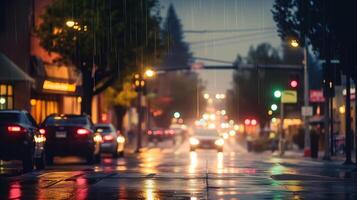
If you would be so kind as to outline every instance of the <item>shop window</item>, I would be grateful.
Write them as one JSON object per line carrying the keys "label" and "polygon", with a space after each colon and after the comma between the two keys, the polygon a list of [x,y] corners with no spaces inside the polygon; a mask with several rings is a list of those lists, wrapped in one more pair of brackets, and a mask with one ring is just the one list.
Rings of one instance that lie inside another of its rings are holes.
{"label": "shop window", "polygon": [[41,123],[47,116],[51,114],[58,113],[58,102],[49,100],[32,99],[30,100],[31,108],[31,113],[34,118],[37,121],[35,122]]}
{"label": "shop window", "polygon": [[2,84],[0,86],[0,110],[7,109],[13,109],[13,87],[12,85]]}

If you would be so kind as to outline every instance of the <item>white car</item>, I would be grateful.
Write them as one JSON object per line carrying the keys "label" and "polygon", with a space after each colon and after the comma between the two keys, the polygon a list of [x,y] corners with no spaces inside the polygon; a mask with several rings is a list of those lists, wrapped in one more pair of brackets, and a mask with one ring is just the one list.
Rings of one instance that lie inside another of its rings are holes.
{"label": "white car", "polygon": [[219,152],[223,152],[224,140],[220,135],[217,130],[213,129],[197,129],[193,131],[193,135],[191,136],[189,140],[190,146],[190,151],[194,151],[197,149],[215,149]]}

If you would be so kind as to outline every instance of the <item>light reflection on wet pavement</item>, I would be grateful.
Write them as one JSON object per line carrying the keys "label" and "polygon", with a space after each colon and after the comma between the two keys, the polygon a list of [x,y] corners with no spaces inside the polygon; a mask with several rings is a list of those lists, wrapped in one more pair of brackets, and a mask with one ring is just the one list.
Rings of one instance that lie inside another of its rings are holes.
{"label": "light reflection on wet pavement", "polygon": [[[45,171],[34,172],[22,175],[10,164],[2,163],[0,167],[0,199],[72,199],[76,200],[93,199],[188,199],[192,200],[199,199],[357,199],[357,180],[353,168],[334,163],[332,164],[303,159],[273,157],[269,154],[261,154],[247,153],[236,145],[228,145],[223,154],[211,150],[206,151],[188,152],[188,145],[184,144],[171,149],[152,148],[138,155],[129,155],[124,158],[114,159],[107,157],[102,158],[101,164],[94,166],[86,165],[76,158],[64,158],[56,160],[56,165],[48,167]],[[349,179],[340,179],[348,176],[352,177]]]}

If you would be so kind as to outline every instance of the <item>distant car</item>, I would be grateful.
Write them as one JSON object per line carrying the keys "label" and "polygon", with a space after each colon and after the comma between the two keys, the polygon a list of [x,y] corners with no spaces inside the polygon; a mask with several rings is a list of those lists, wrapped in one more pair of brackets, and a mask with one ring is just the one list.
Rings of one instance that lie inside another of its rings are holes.
{"label": "distant car", "polygon": [[73,115],[63,114],[61,115],[55,114],[47,117],[44,121],[41,126],[41,131],[45,133],[47,139],[46,144],[46,159],[48,164],[53,164],[53,160],[55,156],[77,156],[84,157],[89,165],[100,161],[100,147],[101,137],[95,134],[94,130],[94,126],[89,116],[87,115]]}
{"label": "distant car", "polygon": [[190,146],[190,151],[194,151],[197,149],[215,149],[219,152],[222,152],[223,150],[224,143],[224,139],[220,137],[220,135],[218,131],[214,129],[195,129],[193,133],[189,140]]}
{"label": "distant car", "polygon": [[45,165],[44,154],[44,144],[46,139],[44,135],[39,131],[37,124],[31,115],[27,111],[13,110],[2,110],[0,113],[0,160],[22,160],[23,171],[26,172],[32,171],[35,164],[37,170],[44,169]]}
{"label": "distant car", "polygon": [[124,155],[125,137],[120,134],[115,128],[112,124],[96,124],[95,127],[95,131],[96,133],[101,135],[102,139],[101,148],[101,152],[104,153],[110,153],[115,157],[122,156]]}
{"label": "distant car", "polygon": [[164,129],[160,128],[152,128],[148,130],[147,129],[148,140],[151,142],[156,142],[163,141],[165,137],[165,133]]}

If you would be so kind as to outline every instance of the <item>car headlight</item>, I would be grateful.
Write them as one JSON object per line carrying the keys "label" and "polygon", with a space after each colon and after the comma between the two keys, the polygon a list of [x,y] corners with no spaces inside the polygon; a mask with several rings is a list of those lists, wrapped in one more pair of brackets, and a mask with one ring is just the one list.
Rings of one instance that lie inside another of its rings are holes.
{"label": "car headlight", "polygon": [[191,145],[198,145],[199,144],[199,140],[195,138],[190,138],[189,141]]}
{"label": "car headlight", "polygon": [[100,134],[96,134],[93,139],[94,141],[98,143],[102,142],[102,136]]}
{"label": "car headlight", "polygon": [[125,138],[122,136],[118,136],[117,138],[117,142],[120,143],[124,143],[125,142]]}
{"label": "car headlight", "polygon": [[221,139],[219,139],[215,141],[215,145],[219,146],[223,146],[224,145],[224,141],[221,137]]}

